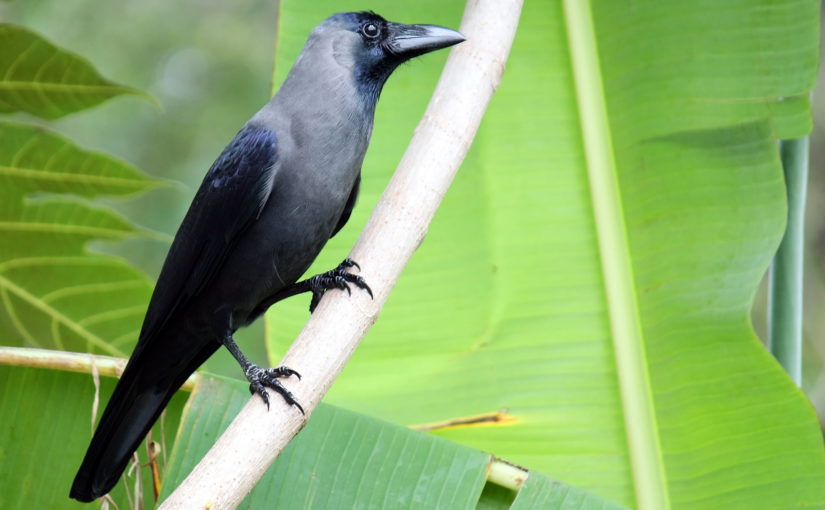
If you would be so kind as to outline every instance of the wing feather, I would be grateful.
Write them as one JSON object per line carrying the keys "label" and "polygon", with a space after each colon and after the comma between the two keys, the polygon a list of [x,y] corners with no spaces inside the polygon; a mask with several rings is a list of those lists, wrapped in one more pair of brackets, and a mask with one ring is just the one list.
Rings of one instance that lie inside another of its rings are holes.
{"label": "wing feather", "polygon": [[346,224],[350,217],[357,200],[359,193],[361,178],[360,171],[357,176],[347,201],[337,224],[330,237],[335,236]]}
{"label": "wing feather", "polygon": [[273,167],[277,159],[276,137],[274,131],[261,127],[248,125],[239,132],[209,169],[175,237],[164,264],[151,300],[140,336],[140,343],[153,336],[177,310],[184,308],[187,302],[207,285],[221,266],[231,248],[238,238],[259,216],[271,193]]}

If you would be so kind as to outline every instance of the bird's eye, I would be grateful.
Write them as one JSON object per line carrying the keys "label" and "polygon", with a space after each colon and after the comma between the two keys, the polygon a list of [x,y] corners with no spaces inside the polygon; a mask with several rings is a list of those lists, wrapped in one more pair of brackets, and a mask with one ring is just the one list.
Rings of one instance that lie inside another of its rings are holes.
{"label": "bird's eye", "polygon": [[375,38],[379,36],[380,31],[377,25],[373,23],[367,23],[362,26],[361,31],[366,37],[371,38]]}

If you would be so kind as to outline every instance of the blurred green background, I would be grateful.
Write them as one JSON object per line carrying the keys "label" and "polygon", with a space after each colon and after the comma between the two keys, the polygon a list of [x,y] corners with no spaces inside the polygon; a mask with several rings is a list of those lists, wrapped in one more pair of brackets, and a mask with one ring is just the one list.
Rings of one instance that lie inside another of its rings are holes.
{"label": "blurred green background", "polygon": [[[270,96],[278,10],[276,0],[225,2],[214,0],[183,0],[172,3],[159,0],[126,1],[76,0],[69,2],[19,0],[0,4],[0,20],[26,25],[63,47],[88,57],[106,78],[149,92],[157,101],[157,106],[136,97],[123,97],[49,124],[54,129],[67,135],[84,148],[102,150],[129,161],[151,175],[171,181],[171,185],[128,199],[107,202],[141,226],[168,235],[168,240],[137,239],[115,245],[99,245],[95,248],[120,254],[155,279],[158,274],[169,243],[205,171],[234,133]],[[804,388],[818,410],[820,421],[825,423],[825,260],[825,177],[819,169],[825,161],[825,91],[822,78],[813,98],[815,126],[811,142],[811,164],[807,212],[807,226]],[[264,361],[263,326],[259,323],[237,335],[242,344],[256,360]],[[232,357],[222,350],[207,362],[207,370],[236,377],[240,374]],[[753,322],[761,338],[765,338],[767,301],[764,282],[754,305]],[[30,116],[17,115],[21,121],[39,122]],[[365,168],[367,180],[376,169]],[[348,229],[360,229],[362,225],[350,224]]]}
{"label": "blurred green background", "polygon": [[[171,3],[160,0],[132,1],[83,0],[66,2],[41,1],[0,2],[0,20],[24,25],[63,47],[90,59],[103,76],[149,93],[157,101],[156,105],[135,96],[118,98],[94,108],[49,123],[50,128],[67,135],[83,148],[101,150],[126,160],[152,176],[171,181],[169,185],[126,199],[105,201],[140,226],[168,235],[168,240],[135,239],[117,244],[97,244],[92,247],[121,255],[156,280],[172,238],[206,170],[243,123],[270,98],[278,3],[271,0],[253,0],[246,2],[225,2],[214,0],[187,0]],[[262,321],[236,335],[247,353],[262,364],[265,360]],[[236,363],[228,352],[219,352],[205,365],[208,370],[234,377],[240,376]],[[34,116],[17,115],[18,120],[40,123]]]}

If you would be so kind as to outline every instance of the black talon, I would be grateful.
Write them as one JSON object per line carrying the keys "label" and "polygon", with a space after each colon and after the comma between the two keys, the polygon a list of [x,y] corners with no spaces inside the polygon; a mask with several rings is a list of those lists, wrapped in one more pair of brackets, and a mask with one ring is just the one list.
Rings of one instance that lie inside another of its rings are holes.
{"label": "black talon", "polygon": [[282,366],[278,367],[270,368],[265,370],[268,376],[272,378],[277,378],[295,376],[301,381],[301,375],[296,371],[288,367]]}
{"label": "black talon", "polygon": [[269,398],[268,393],[263,385],[259,383],[250,383],[249,388],[251,395],[256,393],[260,395],[267,407],[268,412],[270,408]]}
{"label": "black talon", "polygon": [[286,388],[281,383],[278,379],[284,377],[295,375],[300,379],[301,377],[299,373],[287,367],[278,367],[266,369],[262,369],[255,364],[249,364],[245,371],[245,375],[250,382],[250,393],[260,395],[269,410],[269,396],[266,388],[271,388],[280,394],[287,404],[296,406],[304,415],[305,413],[302,407],[297,401],[292,393]]}
{"label": "black talon", "polygon": [[318,304],[319,304],[322,294],[313,292],[309,308],[310,313],[313,313]]}
{"label": "black talon", "polygon": [[368,292],[372,300],[374,297],[371,288],[361,276],[348,272],[347,268],[356,267],[360,271],[360,266],[353,260],[348,258],[343,261],[333,270],[315,276],[307,280],[309,288],[313,295],[310,304],[310,312],[314,312],[321,298],[327,290],[334,289],[345,291],[351,296],[352,294],[351,284],[355,285],[359,288]]}
{"label": "black talon", "polygon": [[295,406],[304,414],[304,410],[289,390],[283,386],[278,379],[294,375],[301,379],[301,375],[296,371],[290,368],[282,366],[264,369],[250,362],[237,345],[232,337],[232,333],[227,333],[222,342],[239,363],[249,384],[250,393],[260,395],[269,410],[270,406],[269,395],[266,389],[268,387],[273,389],[281,395],[288,405]]}
{"label": "black talon", "polygon": [[359,264],[353,260],[349,258],[345,258],[338,267],[340,269],[344,269],[352,267],[356,267],[360,272],[361,268]]}

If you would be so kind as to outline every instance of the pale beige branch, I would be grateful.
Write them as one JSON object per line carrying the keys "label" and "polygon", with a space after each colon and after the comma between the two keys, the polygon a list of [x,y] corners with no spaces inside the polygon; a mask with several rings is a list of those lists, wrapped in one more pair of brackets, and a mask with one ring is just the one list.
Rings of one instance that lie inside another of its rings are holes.
{"label": "pale beige branch", "polygon": [[300,382],[294,379],[284,381],[307,411],[306,417],[274,395],[270,413],[259,397],[251,399],[203,459],[160,507],[164,510],[191,508],[230,509],[238,506],[293,436],[302,428],[369,328],[374,322],[406,263],[425,237],[428,226],[472,142],[488,103],[499,83],[517,26],[522,0],[468,0],[460,30],[468,40],[452,50],[436,90],[400,164],[350,255],[363,269],[362,274],[376,293],[372,301],[365,293],[355,291],[350,298],[344,293],[330,293],[321,302],[283,359],[282,364],[296,370],[304,376]]}
{"label": "pale beige branch", "polygon": [[[35,348],[2,346],[0,350],[0,365],[53,369],[89,374],[93,374],[93,363],[99,375],[120,378],[128,359],[102,355]],[[195,384],[197,374],[192,374],[180,389],[191,391]]]}

